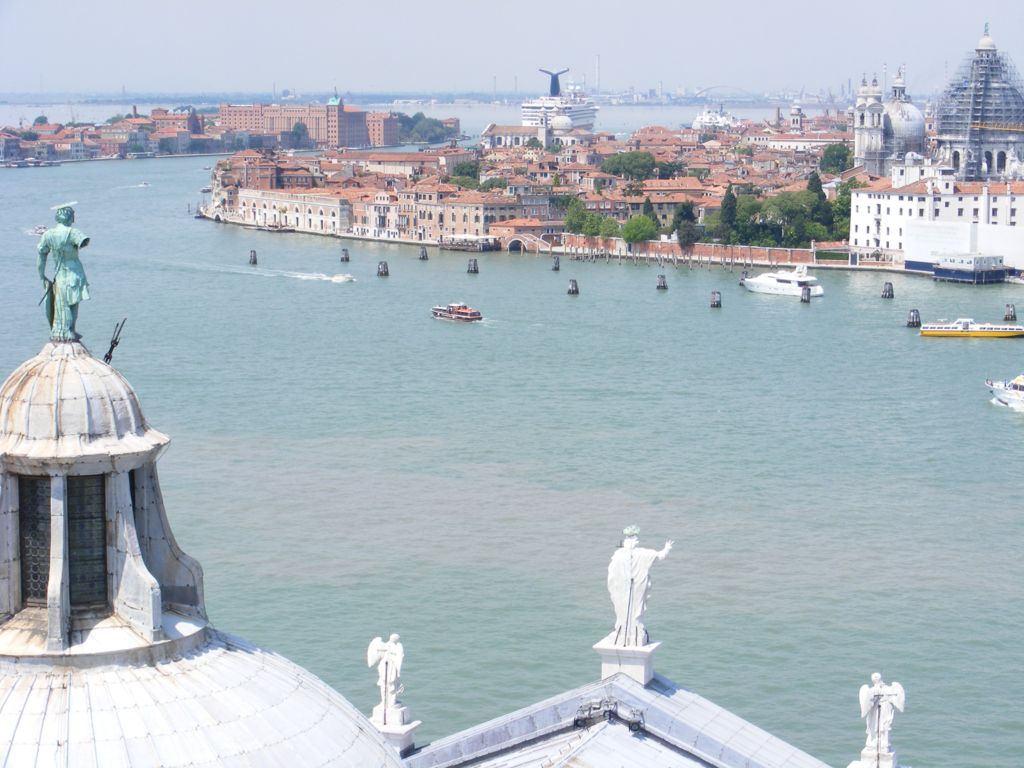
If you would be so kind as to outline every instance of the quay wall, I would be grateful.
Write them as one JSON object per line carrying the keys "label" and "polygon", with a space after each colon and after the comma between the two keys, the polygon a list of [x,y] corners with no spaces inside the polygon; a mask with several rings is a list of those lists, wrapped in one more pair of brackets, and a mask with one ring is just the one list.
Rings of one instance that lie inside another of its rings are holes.
{"label": "quay wall", "polygon": [[685,262],[697,261],[713,264],[737,264],[760,265],[793,264],[816,264],[814,249],[783,248],[707,243],[696,243],[686,252],[682,251],[675,242],[663,241],[649,241],[633,244],[631,248],[622,238],[602,238],[568,233],[563,236],[562,253],[574,258],[611,257],[634,260],[680,261]]}

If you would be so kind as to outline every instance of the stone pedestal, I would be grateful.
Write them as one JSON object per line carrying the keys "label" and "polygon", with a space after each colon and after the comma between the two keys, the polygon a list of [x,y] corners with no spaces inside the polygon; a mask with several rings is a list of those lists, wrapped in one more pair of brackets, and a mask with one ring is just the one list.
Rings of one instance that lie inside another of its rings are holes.
{"label": "stone pedestal", "polygon": [[873,747],[865,747],[861,753],[860,759],[854,761],[849,764],[848,768],[897,768],[898,764],[895,751],[878,751]]}
{"label": "stone pedestal", "polygon": [[400,704],[390,707],[385,711],[383,704],[379,704],[374,707],[370,721],[385,738],[386,742],[398,751],[399,755],[405,757],[414,747],[414,732],[421,724],[421,720],[410,721],[409,708]]}
{"label": "stone pedestal", "polygon": [[647,685],[653,676],[653,656],[661,642],[649,643],[642,646],[621,646],[614,643],[614,635],[610,634],[593,646],[601,658],[602,667],[601,672],[601,679],[605,679],[617,673],[621,672],[643,685]]}

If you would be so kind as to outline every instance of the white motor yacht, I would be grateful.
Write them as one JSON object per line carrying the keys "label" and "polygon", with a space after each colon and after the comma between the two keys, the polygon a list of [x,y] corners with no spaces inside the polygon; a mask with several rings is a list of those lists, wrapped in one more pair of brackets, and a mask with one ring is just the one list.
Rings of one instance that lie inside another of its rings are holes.
{"label": "white motor yacht", "polygon": [[1024,411],[1024,373],[1010,380],[1002,381],[986,380],[986,384],[993,396],[994,400],[1000,404]]}
{"label": "white motor yacht", "polygon": [[748,291],[761,293],[801,297],[805,288],[809,289],[809,296],[814,297],[819,297],[823,295],[823,288],[818,283],[817,278],[808,275],[807,265],[798,265],[794,270],[763,273],[754,277],[744,277],[740,282]]}

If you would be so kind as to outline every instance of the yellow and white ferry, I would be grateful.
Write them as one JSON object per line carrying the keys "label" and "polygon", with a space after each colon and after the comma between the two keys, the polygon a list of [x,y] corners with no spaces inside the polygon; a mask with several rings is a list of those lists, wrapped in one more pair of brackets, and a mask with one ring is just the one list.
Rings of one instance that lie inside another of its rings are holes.
{"label": "yellow and white ferry", "polygon": [[977,323],[971,318],[959,318],[953,321],[941,320],[921,325],[920,336],[941,337],[996,338],[1007,338],[1024,336],[1024,326],[1005,323]]}

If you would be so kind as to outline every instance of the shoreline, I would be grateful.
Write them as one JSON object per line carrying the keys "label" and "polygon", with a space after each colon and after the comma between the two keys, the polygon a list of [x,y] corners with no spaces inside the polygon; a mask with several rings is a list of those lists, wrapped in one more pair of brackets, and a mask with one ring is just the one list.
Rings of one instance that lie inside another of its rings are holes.
{"label": "shoreline", "polygon": [[[421,246],[467,253],[516,253],[550,257],[555,256],[568,257],[569,261],[630,263],[637,264],[697,268],[717,266],[731,270],[745,267],[770,268],[794,266],[789,263],[764,259],[750,259],[742,262],[726,258],[705,257],[667,256],[647,253],[627,254],[585,255],[573,247],[562,245],[551,245],[547,251],[512,251],[505,249],[486,251],[473,251],[462,249],[446,249],[444,244],[431,240],[416,240],[401,238],[380,238],[348,232],[338,233],[307,232],[299,230],[276,232],[256,226],[224,219],[217,220],[205,214],[193,217],[217,224],[225,224],[245,229],[283,235],[300,234],[344,240],[411,246]],[[818,261],[805,264],[810,269],[855,272],[905,274],[923,277],[932,277],[930,273],[917,270],[908,270],[892,264],[878,263],[862,263],[855,265],[839,262]]]}

